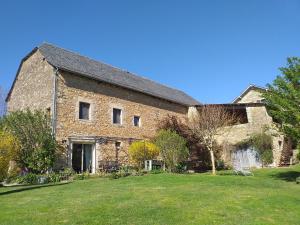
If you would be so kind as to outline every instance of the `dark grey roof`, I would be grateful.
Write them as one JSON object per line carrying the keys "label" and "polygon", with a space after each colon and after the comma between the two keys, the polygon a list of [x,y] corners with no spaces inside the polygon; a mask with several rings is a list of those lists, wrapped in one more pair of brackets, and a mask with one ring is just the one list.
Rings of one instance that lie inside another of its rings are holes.
{"label": "dark grey roof", "polygon": [[76,73],[87,77],[123,87],[147,94],[153,96],[168,100],[174,102],[185,105],[194,105],[201,104],[197,101],[183,92],[160,84],[150,80],[133,74],[128,72],[103,63],[80,55],[72,52],[47,43],[45,43],[38,47],[38,48],[48,62],[55,67],[59,69],[68,71]]}

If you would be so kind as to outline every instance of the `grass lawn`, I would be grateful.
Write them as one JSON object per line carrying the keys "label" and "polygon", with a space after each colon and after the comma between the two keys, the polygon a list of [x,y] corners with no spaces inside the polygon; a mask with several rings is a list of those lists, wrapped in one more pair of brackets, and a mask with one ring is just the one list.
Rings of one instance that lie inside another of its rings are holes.
{"label": "grass lawn", "polygon": [[300,185],[295,183],[295,177],[300,175],[300,165],[289,168],[273,169],[263,169],[255,171],[255,177],[245,177],[226,174],[214,176],[206,174],[181,175],[175,174],[161,174],[122,178],[117,180],[112,180],[101,178],[90,179],[62,185],[18,187],[0,187],[0,224],[43,224],[134,224],[189,224],[236,224],[240,225],[247,224],[300,224]]}

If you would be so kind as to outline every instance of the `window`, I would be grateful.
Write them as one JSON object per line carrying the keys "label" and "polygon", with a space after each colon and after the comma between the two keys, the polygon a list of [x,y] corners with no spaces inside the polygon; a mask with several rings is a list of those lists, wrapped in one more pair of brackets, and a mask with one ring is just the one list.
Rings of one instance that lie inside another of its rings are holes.
{"label": "window", "polygon": [[116,161],[118,161],[119,155],[119,151],[121,147],[121,142],[115,142],[115,147],[116,153],[115,158],[116,156]]}
{"label": "window", "polygon": [[88,103],[83,102],[79,102],[79,119],[88,120],[89,120],[90,114],[90,104]]}
{"label": "window", "polygon": [[257,103],[266,103],[266,100],[264,99],[261,99],[257,100]]}
{"label": "window", "polygon": [[140,116],[134,116],[133,121],[134,126],[139,127],[140,127]]}
{"label": "window", "polygon": [[121,119],[122,115],[122,111],[121,109],[113,108],[113,124],[121,124],[122,122],[122,117]]}

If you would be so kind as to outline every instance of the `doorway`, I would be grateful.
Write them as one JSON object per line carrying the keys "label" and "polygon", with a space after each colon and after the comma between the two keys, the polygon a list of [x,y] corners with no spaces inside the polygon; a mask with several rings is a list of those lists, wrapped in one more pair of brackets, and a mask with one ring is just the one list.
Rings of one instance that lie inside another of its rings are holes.
{"label": "doorway", "polygon": [[77,173],[87,172],[92,173],[93,171],[93,145],[91,144],[81,144],[75,143],[73,144],[72,157],[72,166],[73,170]]}

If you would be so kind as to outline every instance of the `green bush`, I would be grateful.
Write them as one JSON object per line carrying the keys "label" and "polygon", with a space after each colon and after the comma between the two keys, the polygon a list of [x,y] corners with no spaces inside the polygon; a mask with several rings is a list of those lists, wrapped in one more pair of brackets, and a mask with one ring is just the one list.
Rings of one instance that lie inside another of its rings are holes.
{"label": "green bush", "polygon": [[173,172],[178,173],[185,173],[187,171],[187,167],[186,163],[182,162],[181,162],[177,164],[175,168],[175,171]]}
{"label": "green bush", "polygon": [[250,138],[239,143],[236,146],[237,149],[246,149],[250,147],[253,147],[257,152],[262,163],[262,166],[264,166],[272,163],[273,161],[273,139],[271,135],[264,133],[256,133],[258,134],[253,134]]}
{"label": "green bush", "polygon": [[251,136],[251,144],[258,152],[260,156],[261,161],[263,166],[266,165],[271,164],[273,161],[273,150],[272,152],[273,147],[273,143],[272,136],[265,133],[258,133],[260,134],[255,134]]}
{"label": "green bush", "polygon": [[299,184],[300,184],[300,177],[297,177],[296,179],[296,183]]}
{"label": "green bush", "polygon": [[111,179],[119,179],[121,177],[118,172],[113,172],[109,174],[108,178]]}
{"label": "green bush", "polygon": [[54,164],[56,153],[60,149],[58,144],[53,136],[51,131],[50,120],[49,116],[45,112],[41,111],[37,111],[31,112],[29,109],[25,111],[19,111],[13,112],[4,117],[0,121],[0,129],[12,134],[19,141],[20,145],[20,150],[14,159],[20,168],[25,169],[33,173],[40,174],[44,173],[50,169]]}
{"label": "green bush", "polygon": [[38,184],[39,179],[39,175],[32,173],[28,173],[28,174],[20,176],[17,178],[17,182],[20,184]]}
{"label": "green bush", "polygon": [[176,172],[176,167],[181,163],[187,160],[189,155],[189,152],[187,146],[186,148],[186,143],[185,139],[177,134],[177,133],[170,130],[160,130],[155,138],[155,144],[159,147],[160,151],[160,153],[169,171],[174,172]]}
{"label": "green bush", "polygon": [[157,169],[149,171],[150,174],[158,174],[165,173],[165,171],[161,169]]}
{"label": "green bush", "polygon": [[74,179],[75,180],[84,180],[90,178],[90,173],[86,172],[79,174],[75,174]]}
{"label": "green bush", "polygon": [[[65,169],[65,170],[58,173],[54,173],[54,172],[46,174],[40,174],[40,175],[32,173],[28,173],[24,175],[20,175],[6,180],[7,183],[11,183],[16,181],[17,183],[22,184],[38,184],[57,183],[63,181],[69,180],[74,174],[72,170],[70,169]],[[77,175],[80,177],[77,179],[85,179],[90,175],[84,174],[80,175]]]}

